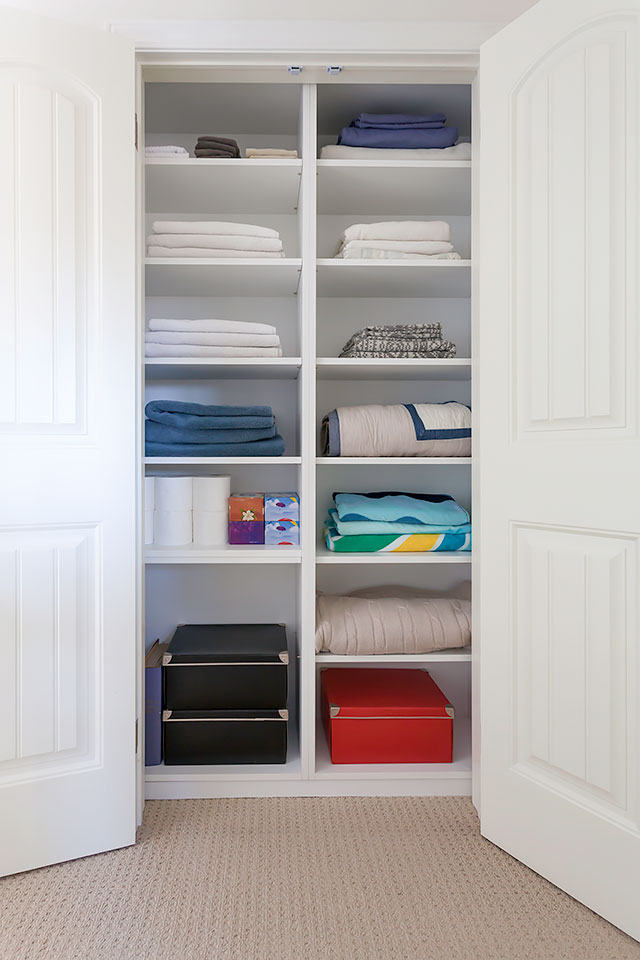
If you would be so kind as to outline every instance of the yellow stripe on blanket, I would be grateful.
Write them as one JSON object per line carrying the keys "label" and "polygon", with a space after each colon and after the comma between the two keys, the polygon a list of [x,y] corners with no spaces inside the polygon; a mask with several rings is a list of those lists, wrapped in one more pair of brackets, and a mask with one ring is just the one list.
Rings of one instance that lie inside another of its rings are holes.
{"label": "yellow stripe on blanket", "polygon": [[391,549],[390,552],[425,552],[433,550],[439,545],[443,538],[442,534],[412,534],[407,536],[406,540]]}

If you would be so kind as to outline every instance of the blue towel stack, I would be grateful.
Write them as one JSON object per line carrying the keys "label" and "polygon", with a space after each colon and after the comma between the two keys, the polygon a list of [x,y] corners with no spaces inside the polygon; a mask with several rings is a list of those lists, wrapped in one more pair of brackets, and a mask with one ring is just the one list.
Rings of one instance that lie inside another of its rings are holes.
{"label": "blue towel stack", "polygon": [[208,405],[172,400],[154,400],[146,404],[145,439],[145,452],[148,457],[164,457],[265,456],[283,456],[285,447],[283,438],[278,434],[272,409],[268,406],[238,406]]}
{"label": "blue towel stack", "polygon": [[400,114],[375,114],[363,113],[348,126],[342,129],[337,142],[343,146],[389,149],[420,149],[445,148],[453,146],[458,138],[458,128],[453,126],[446,126],[446,118],[444,114],[438,113],[428,116],[420,116]]}

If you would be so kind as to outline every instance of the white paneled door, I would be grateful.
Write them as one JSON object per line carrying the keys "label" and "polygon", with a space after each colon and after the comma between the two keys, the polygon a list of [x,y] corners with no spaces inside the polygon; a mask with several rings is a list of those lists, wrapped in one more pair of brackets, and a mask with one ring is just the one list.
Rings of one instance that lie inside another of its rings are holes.
{"label": "white paneled door", "polygon": [[0,437],[3,452],[0,485],[0,871],[7,874],[132,843],[135,835],[135,529],[136,464],[135,447],[134,56],[130,44],[105,32],[83,30],[4,8],[0,8],[0,115],[4,138],[0,159]]}
{"label": "white paneled door", "polygon": [[480,454],[479,622],[481,629],[481,821],[484,835],[633,936],[640,938],[639,645],[640,557],[639,324],[637,290],[639,266],[639,98],[638,93],[640,6],[637,0],[543,0],[482,47],[480,76],[480,283],[478,443],[474,455]]}

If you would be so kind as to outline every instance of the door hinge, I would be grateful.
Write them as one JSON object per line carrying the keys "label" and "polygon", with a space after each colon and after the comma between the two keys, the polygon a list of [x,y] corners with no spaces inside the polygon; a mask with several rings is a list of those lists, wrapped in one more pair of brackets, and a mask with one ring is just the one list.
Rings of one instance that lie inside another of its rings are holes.
{"label": "door hinge", "polygon": [[137,112],[134,116],[134,141],[136,152],[138,149],[138,145],[139,141],[138,136],[138,117]]}
{"label": "door hinge", "polygon": [[136,718],[135,723],[135,753],[137,756],[139,744],[139,720],[140,719]]}

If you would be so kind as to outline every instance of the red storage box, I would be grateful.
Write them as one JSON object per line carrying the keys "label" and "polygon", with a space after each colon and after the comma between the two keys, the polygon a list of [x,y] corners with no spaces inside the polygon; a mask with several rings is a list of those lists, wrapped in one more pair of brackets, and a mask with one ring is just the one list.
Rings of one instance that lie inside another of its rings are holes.
{"label": "red storage box", "polygon": [[323,719],[332,763],[444,763],[452,761],[454,708],[426,671],[418,669],[356,669],[330,668],[321,673]]}

